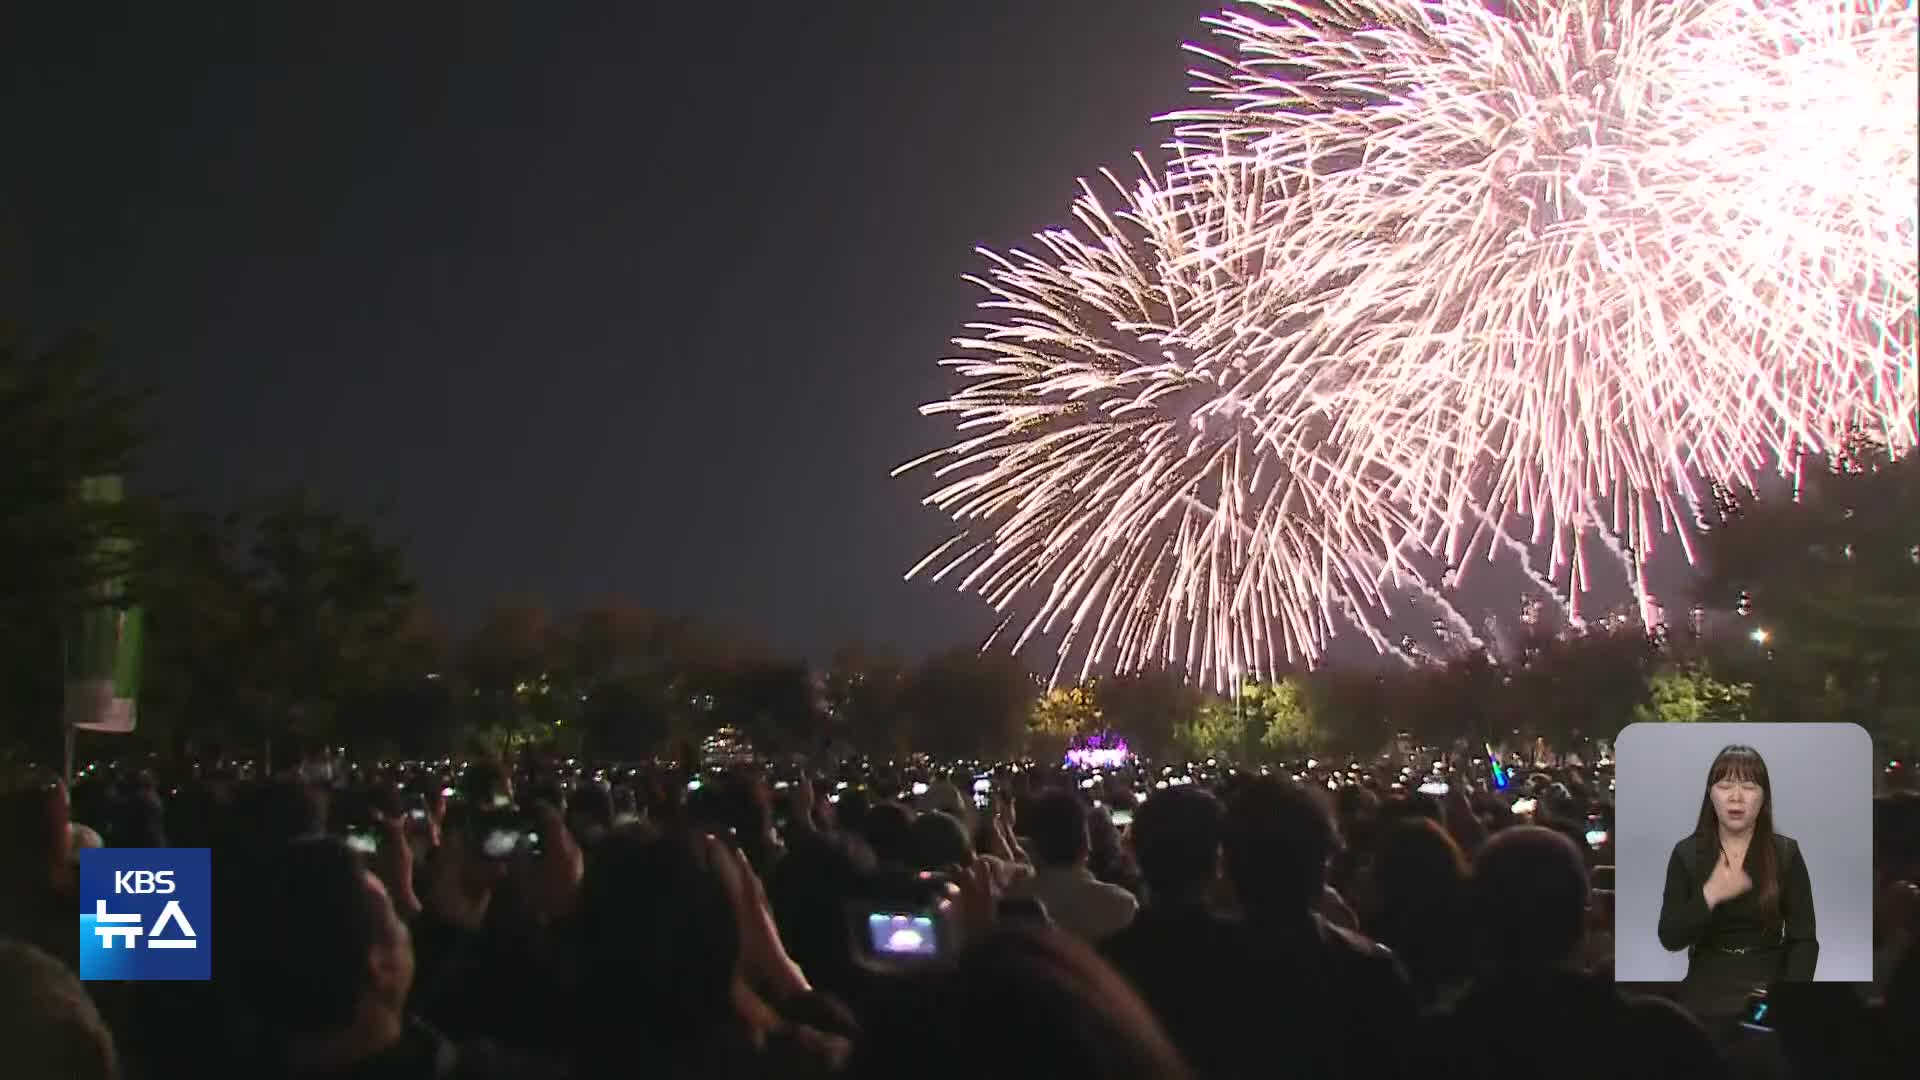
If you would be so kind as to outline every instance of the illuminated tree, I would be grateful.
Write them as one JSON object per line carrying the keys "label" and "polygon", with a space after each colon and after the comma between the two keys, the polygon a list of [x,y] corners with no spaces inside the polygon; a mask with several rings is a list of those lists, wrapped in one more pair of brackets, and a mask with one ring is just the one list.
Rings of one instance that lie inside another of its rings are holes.
{"label": "illuminated tree", "polygon": [[1649,703],[1637,707],[1636,720],[1676,723],[1686,722],[1727,722],[1747,719],[1747,704],[1752,694],[1752,684],[1721,682],[1697,667],[1682,665],[1665,667],[1655,673],[1649,684]]}
{"label": "illuminated tree", "polygon": [[1028,723],[1028,752],[1037,760],[1057,759],[1074,740],[1102,729],[1102,715],[1094,690],[1089,686],[1056,687],[1034,701]]}
{"label": "illuminated tree", "polygon": [[1319,733],[1301,679],[1291,677],[1274,683],[1249,686],[1243,693],[1243,706],[1260,732],[1259,740],[1261,748],[1271,754],[1287,757],[1301,755],[1312,749],[1319,740]]}
{"label": "illuminated tree", "polygon": [[1196,760],[1212,757],[1239,758],[1246,750],[1248,725],[1245,713],[1230,700],[1210,695],[1188,719],[1177,728],[1177,744]]}

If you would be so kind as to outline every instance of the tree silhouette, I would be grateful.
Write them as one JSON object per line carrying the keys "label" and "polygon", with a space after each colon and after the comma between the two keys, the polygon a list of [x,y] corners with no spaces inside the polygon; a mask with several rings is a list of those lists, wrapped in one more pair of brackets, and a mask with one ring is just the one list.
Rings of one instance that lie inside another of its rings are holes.
{"label": "tree silhouette", "polygon": [[832,717],[834,733],[867,754],[887,758],[903,758],[910,750],[908,724],[900,703],[907,676],[906,666],[894,654],[873,652],[860,645],[851,643],[840,646],[833,654],[825,680],[826,703]]}
{"label": "tree silhouette", "polygon": [[1743,615],[1753,641],[1746,657],[1767,663],[1755,679],[1757,705],[1780,719],[1839,719],[1860,722],[1884,738],[1899,738],[1920,700],[1920,454],[1890,460],[1883,449],[1859,440],[1826,468],[1805,467],[1797,500],[1786,493],[1732,503],[1705,535],[1702,546],[1706,571],[1698,583],[1703,604]]}
{"label": "tree silhouette", "polygon": [[928,658],[909,675],[901,695],[901,706],[909,720],[913,749],[941,758],[999,760],[1018,754],[1024,741],[1031,705],[1040,688],[1038,682],[1013,656],[964,648],[943,652]]}
{"label": "tree silhouette", "polygon": [[1136,752],[1155,759],[1171,756],[1178,751],[1177,732],[1195,716],[1206,697],[1205,692],[1189,680],[1183,670],[1162,668],[1101,678],[1094,689],[1102,724],[1124,738]]}
{"label": "tree silhouette", "polygon": [[133,470],[142,441],[139,397],[120,388],[102,366],[100,337],[85,333],[71,334],[44,348],[35,348],[23,328],[0,323],[0,674],[12,699],[0,703],[0,740],[58,746],[63,633],[105,580],[121,578],[129,568],[101,560],[102,541],[132,535],[140,504],[103,505],[81,499],[82,482],[94,477],[121,476]]}

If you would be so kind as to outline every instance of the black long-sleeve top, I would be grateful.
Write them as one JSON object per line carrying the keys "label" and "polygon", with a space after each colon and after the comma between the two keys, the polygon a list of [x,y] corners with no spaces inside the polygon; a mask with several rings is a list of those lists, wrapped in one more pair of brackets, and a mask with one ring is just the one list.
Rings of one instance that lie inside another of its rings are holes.
{"label": "black long-sleeve top", "polygon": [[1756,890],[1750,890],[1709,910],[1702,891],[1720,851],[1712,840],[1689,836],[1675,846],[1669,861],[1657,934],[1662,945],[1671,951],[1701,947],[1724,949],[1781,948],[1783,952],[1780,980],[1811,981],[1818,958],[1815,911],[1809,874],[1797,842],[1775,833],[1779,918],[1770,924],[1762,918]]}

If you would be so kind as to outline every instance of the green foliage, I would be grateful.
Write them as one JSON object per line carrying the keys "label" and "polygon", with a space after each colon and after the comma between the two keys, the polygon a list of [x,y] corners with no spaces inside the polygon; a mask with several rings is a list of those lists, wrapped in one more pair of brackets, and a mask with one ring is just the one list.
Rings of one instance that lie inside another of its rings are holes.
{"label": "green foliage", "polygon": [[1259,741],[1262,749],[1274,755],[1287,757],[1303,755],[1313,748],[1320,739],[1302,682],[1294,677],[1273,683],[1248,686],[1245,705],[1261,733]]}
{"label": "green foliage", "polygon": [[1694,667],[1681,665],[1664,667],[1654,673],[1650,683],[1649,703],[1636,707],[1636,720],[1674,723],[1693,722],[1726,722],[1746,720],[1747,703],[1752,694],[1751,684],[1723,682]]}
{"label": "green foliage", "polygon": [[81,482],[93,477],[123,475],[133,470],[142,441],[138,397],[119,388],[105,371],[97,336],[77,333],[37,350],[21,328],[0,324],[0,682],[9,692],[0,703],[0,738],[42,747],[58,746],[62,631],[102,582],[122,576],[128,568],[101,560],[101,540],[130,536],[142,507],[137,501],[109,507],[80,499]]}
{"label": "green foliage", "polygon": [[1217,697],[1208,697],[1190,718],[1176,727],[1178,745],[1192,758],[1201,759],[1212,757],[1236,758],[1242,755],[1247,745],[1248,723],[1244,711],[1236,707],[1233,701]]}

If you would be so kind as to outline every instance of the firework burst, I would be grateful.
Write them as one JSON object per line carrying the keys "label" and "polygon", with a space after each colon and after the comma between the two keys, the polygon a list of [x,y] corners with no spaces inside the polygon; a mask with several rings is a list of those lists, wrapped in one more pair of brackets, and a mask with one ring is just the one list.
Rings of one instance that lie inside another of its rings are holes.
{"label": "firework burst", "polygon": [[928,498],[964,528],[913,569],[979,592],[1007,616],[1003,631],[1030,608],[1013,644],[1017,650],[1036,635],[1059,634],[1062,660],[1078,652],[1082,676],[1096,667],[1174,663],[1218,677],[1315,657],[1337,624],[1372,625],[1369,615],[1387,609],[1376,582],[1406,568],[1397,551],[1407,524],[1358,471],[1342,466],[1321,398],[1341,392],[1335,368],[1282,356],[1289,338],[1253,328],[1272,308],[1303,305],[1251,239],[1287,207],[1259,168],[1193,166],[1173,191],[1149,178],[1128,187],[1109,174],[1106,194],[1088,184],[1073,208],[1078,227],[1037,234],[1038,251],[984,252],[990,271],[971,280],[989,295],[981,306],[996,317],[955,342],[967,355],[943,361],[972,382],[925,413],[956,415],[963,440],[898,470],[933,464],[945,483]]}
{"label": "firework burst", "polygon": [[[1213,104],[1169,116],[1199,165],[1239,155],[1275,172],[1298,205],[1262,244],[1277,265],[1337,268],[1346,306],[1314,325],[1312,349],[1354,373],[1346,400],[1359,458],[1387,467],[1393,492],[1450,560],[1492,543],[1498,525],[1518,518],[1536,545],[1551,535],[1555,569],[1571,562],[1570,592],[1581,591],[1580,535],[1590,531],[1638,577],[1660,534],[1684,541],[1706,484],[1750,485],[1758,469],[1791,465],[1800,452],[1832,453],[1863,427],[1896,450],[1914,442],[1915,378],[1916,22],[1912,3],[1574,0],[1563,4],[1512,0],[1497,14],[1479,0],[1272,4],[1269,16],[1223,15],[1214,24],[1231,45],[1197,89]],[[1296,315],[1277,306],[1267,316],[1283,325]]]}
{"label": "firework burst", "polygon": [[[1471,640],[1471,631],[1419,568],[1511,551],[1536,581],[1564,572],[1570,600],[1586,587],[1584,536],[1626,567],[1650,623],[1657,617],[1640,574],[1657,536],[1685,538],[1705,486],[1739,486],[1864,428],[1897,450],[1915,441],[1916,20],[1912,3],[1697,0],[1484,4],[1483,0],[1325,1],[1214,19],[1227,48],[1209,56],[1200,106],[1169,115],[1179,146],[1164,176],[1077,201],[1077,228],[1040,234],[1038,253],[986,254],[989,321],[971,327],[951,364],[971,383],[925,412],[957,416],[961,442],[902,468],[933,464],[945,484],[929,498],[963,529],[917,568],[983,593],[1018,631],[1015,647],[1049,633],[1088,670],[1169,661],[1215,676],[1317,657],[1340,623],[1356,625],[1381,649],[1387,582],[1410,583]],[[1528,546],[1551,549],[1544,576],[1528,563]]]}

